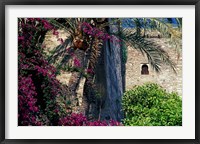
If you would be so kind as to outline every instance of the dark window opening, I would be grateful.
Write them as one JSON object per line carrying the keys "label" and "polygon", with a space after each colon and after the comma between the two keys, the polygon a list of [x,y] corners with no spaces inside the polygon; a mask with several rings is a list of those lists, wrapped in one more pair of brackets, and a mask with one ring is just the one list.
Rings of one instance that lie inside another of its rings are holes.
{"label": "dark window opening", "polygon": [[144,64],[142,66],[141,74],[144,75],[148,75],[149,74],[148,65]]}

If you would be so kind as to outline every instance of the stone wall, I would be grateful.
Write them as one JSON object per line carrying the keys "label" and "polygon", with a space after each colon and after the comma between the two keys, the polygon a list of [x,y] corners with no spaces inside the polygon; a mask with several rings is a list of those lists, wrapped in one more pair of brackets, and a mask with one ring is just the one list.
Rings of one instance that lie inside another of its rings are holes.
{"label": "stone wall", "polygon": [[[167,43],[168,39],[164,38],[152,38],[150,39],[156,41],[156,43],[160,44],[164,50],[168,52],[169,55],[172,60],[176,65],[176,70],[177,74],[173,72],[173,70],[168,66],[164,65],[161,67],[161,71],[160,73],[156,73],[148,63],[148,59],[142,55],[142,53],[131,47],[128,47],[128,57],[126,65],[126,90],[128,90],[132,88],[137,85],[141,85],[147,82],[152,82],[156,83],[160,85],[168,91],[171,92],[173,91],[178,92],[179,95],[182,95],[182,52],[179,57],[179,58],[174,48],[169,45],[169,43]],[[142,75],[141,72],[141,68],[142,64],[147,64],[149,69],[149,75]]]}
{"label": "stone wall", "polygon": [[[58,31],[57,29],[58,35],[59,36],[53,35],[53,31],[50,31],[46,34],[44,42],[43,41],[44,53],[47,55],[45,56],[51,55],[51,52],[55,50],[55,48],[62,44],[61,43],[58,39],[61,38],[65,41],[69,35],[69,34],[66,30],[60,29]],[[60,72],[61,73],[57,75],[56,78],[63,86],[69,86],[69,82],[72,74],[73,73],[65,71],[61,70]],[[77,96],[79,105],[81,106],[82,102],[83,88],[85,82],[85,78],[83,77],[82,77],[79,84],[77,91]],[[59,56],[55,62],[56,63],[53,63],[54,66],[60,62],[63,58],[62,54],[61,56]],[[74,107],[74,108],[76,112],[80,112],[80,111],[79,107]],[[67,64],[66,62],[66,65],[70,63],[71,64],[73,63],[71,58]],[[65,52],[67,47],[65,47],[61,49]],[[68,47],[70,47],[69,45]]]}

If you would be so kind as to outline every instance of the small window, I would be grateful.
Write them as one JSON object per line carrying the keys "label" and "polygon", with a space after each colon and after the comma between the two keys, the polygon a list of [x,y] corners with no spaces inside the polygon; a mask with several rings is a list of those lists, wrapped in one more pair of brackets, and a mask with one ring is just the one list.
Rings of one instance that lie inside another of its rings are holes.
{"label": "small window", "polygon": [[148,75],[149,74],[148,65],[147,64],[143,64],[141,70],[141,74],[144,75]]}

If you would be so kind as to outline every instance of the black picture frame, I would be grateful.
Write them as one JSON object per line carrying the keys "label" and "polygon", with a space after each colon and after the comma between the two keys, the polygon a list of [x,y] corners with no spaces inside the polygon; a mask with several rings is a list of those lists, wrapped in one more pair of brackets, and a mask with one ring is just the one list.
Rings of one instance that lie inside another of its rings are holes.
{"label": "black picture frame", "polygon": [[[50,144],[53,143],[66,143],[73,144],[77,143],[100,144],[100,143],[105,144],[110,143],[117,144],[121,143],[128,144],[135,144],[133,143],[142,144],[147,143],[158,144],[162,143],[171,144],[199,144],[200,142],[199,132],[200,128],[199,122],[200,120],[199,115],[200,117],[200,111],[199,90],[198,85],[199,87],[199,79],[198,74],[199,72],[200,50],[199,51],[200,46],[200,0],[122,0],[124,1],[118,0],[78,0],[55,0],[57,1],[51,0],[0,0],[0,7],[1,11],[0,22],[1,25],[0,30],[0,45],[1,43],[0,54],[0,94],[0,142],[3,143],[21,144],[22,143],[35,143],[39,144],[46,143]],[[23,139],[5,139],[5,96],[6,98],[5,91],[5,34],[5,5],[195,5],[195,74],[195,131],[195,139],[123,139],[119,140],[111,139],[90,139],[84,140],[78,139],[80,140],[70,139],[58,139],[60,140],[54,139],[55,140],[45,139],[40,140],[38,139],[31,139],[27,140]]]}

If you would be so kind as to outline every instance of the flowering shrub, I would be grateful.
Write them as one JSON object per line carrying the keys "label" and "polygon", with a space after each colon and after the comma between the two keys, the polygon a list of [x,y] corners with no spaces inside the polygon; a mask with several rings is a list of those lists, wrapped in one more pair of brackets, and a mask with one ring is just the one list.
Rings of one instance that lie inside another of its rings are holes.
{"label": "flowering shrub", "polygon": [[[61,84],[59,82],[56,78],[56,68],[47,61],[43,55],[43,49],[42,43],[44,39],[45,35],[47,31],[53,31],[53,35],[56,35],[58,41],[63,45],[63,39],[59,38],[59,33],[55,27],[49,23],[46,19],[38,18],[19,18],[18,21],[18,86],[18,125],[22,126],[33,125],[31,126],[50,125],[59,125],[82,126],[116,126],[121,125],[119,122],[113,121],[108,122],[104,121],[89,121],[81,114],[68,114],[66,105],[63,93]],[[69,51],[69,49],[65,51],[69,52],[70,56],[74,57],[74,67],[73,70],[82,71],[86,76],[95,72],[91,69],[82,70],[80,66],[80,61],[74,55],[74,53]],[[105,35],[101,32],[94,35],[103,39],[110,38],[110,35]],[[86,34],[94,34],[89,31],[85,30]],[[92,30],[98,31],[93,28]]]}
{"label": "flowering shrub", "polygon": [[64,126],[119,126],[123,125],[119,122],[112,120],[108,121],[110,122],[104,121],[98,121],[100,120],[94,121],[88,121],[86,117],[84,116],[82,115],[84,114],[77,114],[73,113],[70,115],[60,119],[59,124],[59,125]]}
{"label": "flowering shrub", "polygon": [[100,39],[105,41],[110,39],[111,42],[121,42],[121,40],[117,38],[117,37],[113,35],[108,35],[110,34],[106,33],[99,29],[95,27],[92,27],[89,23],[83,22],[81,26],[82,26],[83,32],[87,34],[88,35],[92,35],[90,36],[96,37]]}
{"label": "flowering shrub", "polygon": [[[64,106],[57,102],[57,98],[61,97],[62,95],[60,84],[56,79],[56,74],[55,76],[56,69],[45,60],[42,54],[41,44],[47,31],[54,29],[55,35],[59,34],[55,31],[55,28],[46,20],[37,18],[29,18],[25,19],[18,19],[18,27],[19,25],[18,32],[18,75],[19,73],[18,82],[19,87],[18,92],[18,124],[21,125],[44,125],[42,124],[51,125],[57,125],[59,118],[57,117],[65,115],[65,106]],[[48,124],[46,122],[48,118]]]}
{"label": "flowering shrub", "polygon": [[20,121],[22,125],[40,125],[40,123],[37,119],[36,121],[36,115],[38,118],[38,106],[36,106],[37,99],[36,98],[37,94],[35,90],[35,87],[31,78],[31,75],[29,75],[26,77],[19,76],[19,90],[18,88],[19,93],[18,97],[19,107],[19,112],[18,116],[19,120]]}

